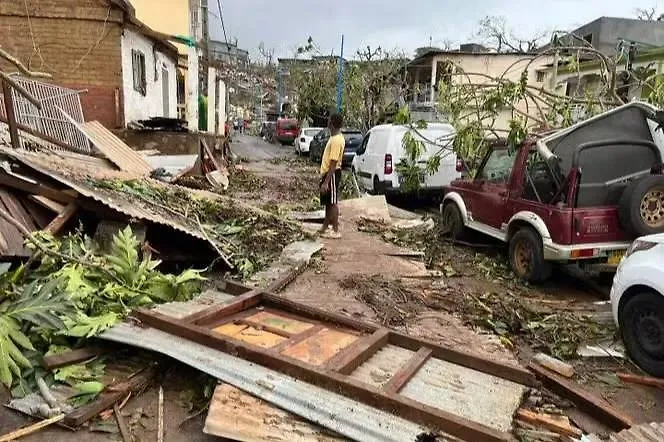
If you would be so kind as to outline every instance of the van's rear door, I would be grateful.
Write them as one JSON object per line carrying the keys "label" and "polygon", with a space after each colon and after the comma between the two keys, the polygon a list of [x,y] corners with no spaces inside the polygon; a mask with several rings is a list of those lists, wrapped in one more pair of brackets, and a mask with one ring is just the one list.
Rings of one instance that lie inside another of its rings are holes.
{"label": "van's rear door", "polygon": [[[412,134],[415,139],[423,142],[425,146],[425,151],[420,160],[421,167],[425,168],[428,160],[435,154],[440,154],[441,158],[439,170],[432,175],[424,174],[422,178],[421,183],[423,188],[441,188],[451,183],[452,181],[461,177],[461,173],[456,171],[456,167],[457,155],[451,150],[455,132],[452,125],[441,123],[429,123],[426,129],[413,129]],[[402,156],[404,155],[402,143],[403,138],[408,129],[404,127],[400,127],[398,131],[398,142],[400,145],[400,151]],[[402,159],[400,158],[395,161],[395,165]]]}

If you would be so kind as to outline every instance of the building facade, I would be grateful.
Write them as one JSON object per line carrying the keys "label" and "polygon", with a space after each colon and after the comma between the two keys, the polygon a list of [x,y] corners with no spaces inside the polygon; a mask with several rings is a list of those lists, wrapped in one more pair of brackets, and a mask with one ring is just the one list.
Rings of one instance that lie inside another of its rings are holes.
{"label": "building facade", "polygon": [[[176,86],[169,78],[167,87],[161,83],[162,73],[153,74],[163,67],[174,77],[177,50],[173,45],[157,38],[152,30],[136,19],[133,8],[125,0],[26,0],[28,9],[23,2],[0,1],[0,31],[3,49],[19,59],[30,69],[51,74],[50,82],[72,89],[81,91],[81,102],[86,120],[97,120],[109,128],[124,127],[129,121],[157,116],[175,116],[170,105],[166,114],[164,104],[166,99],[176,101]],[[136,55],[135,69],[126,57],[133,51]],[[10,72],[16,69],[7,64],[1,64],[3,68]],[[156,88],[162,91],[161,99],[152,93]],[[128,91],[128,85],[135,85],[137,94]]]}

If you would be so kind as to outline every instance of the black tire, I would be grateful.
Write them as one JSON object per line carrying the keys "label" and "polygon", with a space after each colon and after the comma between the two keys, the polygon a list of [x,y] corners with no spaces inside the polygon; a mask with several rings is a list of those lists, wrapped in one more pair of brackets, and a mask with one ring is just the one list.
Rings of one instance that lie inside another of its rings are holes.
{"label": "black tire", "polygon": [[660,175],[651,175],[632,181],[625,190],[620,200],[619,213],[620,220],[623,228],[633,236],[642,236],[664,232],[664,176]]}
{"label": "black tire", "polygon": [[651,375],[664,378],[664,297],[658,293],[645,291],[634,295],[628,299],[619,311],[619,325],[626,350],[631,359],[645,371]]}
{"label": "black tire", "polygon": [[522,228],[515,233],[510,240],[509,245],[509,257],[511,266],[515,274],[521,279],[530,283],[540,283],[551,277],[552,265],[544,260],[542,239],[538,233],[530,228]]}
{"label": "black tire", "polygon": [[445,203],[442,214],[442,224],[445,234],[450,236],[453,239],[462,239],[465,229],[461,212],[457,204],[453,202],[450,202],[446,204]]}

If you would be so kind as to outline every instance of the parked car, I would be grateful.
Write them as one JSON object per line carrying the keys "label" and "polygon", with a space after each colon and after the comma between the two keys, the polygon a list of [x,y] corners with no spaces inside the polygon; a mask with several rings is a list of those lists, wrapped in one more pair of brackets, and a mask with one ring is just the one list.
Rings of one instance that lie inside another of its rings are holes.
{"label": "parked car", "polygon": [[310,145],[315,135],[319,133],[324,128],[302,128],[298,137],[295,144],[295,149],[296,153],[301,154],[308,154],[310,149]]}
{"label": "parked car", "polygon": [[283,118],[277,120],[276,125],[276,140],[283,145],[293,145],[299,134],[299,124],[297,120],[293,119],[287,119]]}
{"label": "parked car", "polygon": [[614,318],[621,334],[627,353],[642,369],[654,376],[664,377],[664,233],[642,237],[633,242],[618,268],[611,291],[611,300]]}
{"label": "parked car", "polygon": [[664,144],[664,134],[660,133],[657,109],[645,103],[632,102],[561,131],[539,138],[531,138],[514,150],[509,149],[506,142],[491,147],[473,179],[453,181],[446,189],[441,209],[443,226],[454,236],[460,236],[466,228],[481,232],[509,244],[509,257],[512,268],[519,277],[530,282],[541,282],[550,275],[552,263],[571,264],[605,270],[615,269],[635,237],[664,232],[664,181],[661,148]]}
{"label": "parked car", "polygon": [[[345,147],[342,162],[342,166],[347,167],[351,165],[356,152],[360,145],[362,140],[362,133],[360,130],[348,128],[343,128],[341,131],[345,139]],[[315,162],[320,162],[326,146],[330,138],[331,134],[329,129],[324,129],[316,135],[310,144],[310,158]]]}
{"label": "parked car", "polygon": [[[396,165],[400,163],[405,154],[402,142],[408,130],[406,126],[389,124],[376,126],[366,134],[352,162],[352,166],[360,187],[375,194],[390,193],[403,193],[402,187],[403,179],[396,171]],[[457,155],[450,151],[442,155],[440,167],[437,172],[432,175],[423,174],[420,179],[420,188],[422,193],[429,194],[441,195],[443,187],[461,176],[460,170],[457,170]],[[418,130],[412,134],[417,139],[424,142],[426,150],[421,159],[423,164],[434,154],[443,148],[451,145],[455,131],[451,125],[442,123],[430,123],[426,128]]]}

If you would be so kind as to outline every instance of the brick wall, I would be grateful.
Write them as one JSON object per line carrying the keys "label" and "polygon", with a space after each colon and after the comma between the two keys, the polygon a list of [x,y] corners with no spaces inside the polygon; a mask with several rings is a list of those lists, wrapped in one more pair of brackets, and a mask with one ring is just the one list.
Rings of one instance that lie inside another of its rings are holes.
{"label": "brick wall", "polygon": [[[88,93],[81,96],[85,117],[101,121],[106,127],[113,128],[123,121],[116,114],[116,94],[122,101],[122,80],[121,43],[123,11],[106,0],[23,0],[9,1],[1,0],[0,5],[0,31],[2,48],[19,59],[31,70],[48,72],[54,77],[49,81],[74,89],[88,89]],[[16,69],[1,61],[0,67],[10,72]],[[29,15],[25,13],[27,3]]]}

